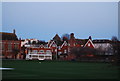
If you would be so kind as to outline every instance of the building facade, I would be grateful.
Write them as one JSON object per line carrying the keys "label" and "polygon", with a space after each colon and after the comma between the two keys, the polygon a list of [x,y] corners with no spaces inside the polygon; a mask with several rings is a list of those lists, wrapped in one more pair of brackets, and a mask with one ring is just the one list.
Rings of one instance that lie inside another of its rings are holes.
{"label": "building facade", "polygon": [[18,56],[19,52],[20,54],[21,48],[21,42],[22,41],[18,40],[16,33],[15,35],[15,30],[13,30],[13,33],[10,33],[0,32],[0,36],[3,36],[1,37],[2,39],[0,41],[0,55],[1,57],[0,58],[10,58],[14,59],[17,58],[21,58],[19,57]]}

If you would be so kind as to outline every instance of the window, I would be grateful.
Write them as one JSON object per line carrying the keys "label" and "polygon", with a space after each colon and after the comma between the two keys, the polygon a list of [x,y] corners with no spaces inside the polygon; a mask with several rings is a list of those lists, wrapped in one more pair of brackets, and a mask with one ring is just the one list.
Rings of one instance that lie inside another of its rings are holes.
{"label": "window", "polygon": [[56,47],[54,43],[52,46],[52,47]]}
{"label": "window", "polygon": [[8,51],[12,51],[12,44],[10,43],[8,43]]}
{"label": "window", "polygon": [[70,44],[67,45],[70,46]]}
{"label": "window", "polygon": [[61,48],[59,45],[58,49],[60,50]]}
{"label": "window", "polygon": [[39,52],[36,50],[32,50],[32,52],[33,54]]}
{"label": "window", "polygon": [[90,43],[88,43],[88,46],[90,46]]}
{"label": "window", "polygon": [[74,42],[74,47],[76,45]]}
{"label": "window", "polygon": [[51,54],[51,51],[50,50],[46,50],[46,54]]}
{"label": "window", "polygon": [[0,42],[0,50],[2,50],[2,42]]}
{"label": "window", "polygon": [[62,54],[62,52],[58,52],[58,55]]}
{"label": "window", "polygon": [[39,53],[44,53],[44,50],[40,50]]}
{"label": "window", "polygon": [[64,53],[67,53],[67,50],[64,50]]}
{"label": "window", "polygon": [[19,48],[19,44],[14,44],[14,48],[17,49]]}

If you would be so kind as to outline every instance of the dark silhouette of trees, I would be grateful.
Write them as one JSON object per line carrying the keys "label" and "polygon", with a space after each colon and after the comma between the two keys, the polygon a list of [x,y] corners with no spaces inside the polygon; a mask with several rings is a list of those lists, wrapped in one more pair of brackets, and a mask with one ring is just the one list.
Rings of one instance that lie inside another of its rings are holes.
{"label": "dark silhouette of trees", "polygon": [[40,45],[43,44],[43,45],[47,43],[44,41],[39,41],[36,43]]}
{"label": "dark silhouette of trees", "polygon": [[97,51],[93,48],[85,47],[75,47],[71,48],[71,49],[70,53],[75,55],[76,57],[76,59],[80,59],[82,56],[82,58],[85,57],[92,57],[94,54],[95,56]]}
{"label": "dark silhouette of trees", "polygon": [[31,42],[32,41],[28,40],[28,44],[31,44]]}
{"label": "dark silhouette of trees", "polygon": [[70,39],[70,35],[68,34],[63,34],[61,38],[63,41],[68,41]]}
{"label": "dark silhouette of trees", "polygon": [[37,44],[36,41],[33,41],[32,44]]}
{"label": "dark silhouette of trees", "polygon": [[113,36],[112,38],[112,42],[111,43],[113,48],[114,58],[114,62],[116,65],[120,65],[120,42],[116,36]]}

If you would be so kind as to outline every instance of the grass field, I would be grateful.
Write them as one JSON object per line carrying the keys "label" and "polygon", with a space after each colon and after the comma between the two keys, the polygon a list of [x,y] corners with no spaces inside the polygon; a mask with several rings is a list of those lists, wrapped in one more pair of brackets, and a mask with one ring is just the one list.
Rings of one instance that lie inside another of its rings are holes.
{"label": "grass field", "polygon": [[118,79],[119,73],[119,71],[118,66],[112,66],[111,64],[107,63],[86,63],[80,62],[64,61],[59,62],[57,61],[42,61],[42,62],[35,60],[31,61],[21,60],[3,60],[2,63],[3,63],[3,67],[5,68],[9,67],[7,68],[14,68],[14,70],[9,71],[5,71],[1,72],[3,73],[3,79]]}

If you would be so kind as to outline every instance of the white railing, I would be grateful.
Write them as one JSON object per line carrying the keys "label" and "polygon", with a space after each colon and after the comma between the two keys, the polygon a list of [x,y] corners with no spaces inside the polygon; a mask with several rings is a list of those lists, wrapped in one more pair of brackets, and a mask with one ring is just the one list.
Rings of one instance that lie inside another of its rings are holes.
{"label": "white railing", "polygon": [[26,60],[30,60],[34,59],[43,60],[47,59],[48,60],[52,60],[52,54],[27,54],[26,56]]}

